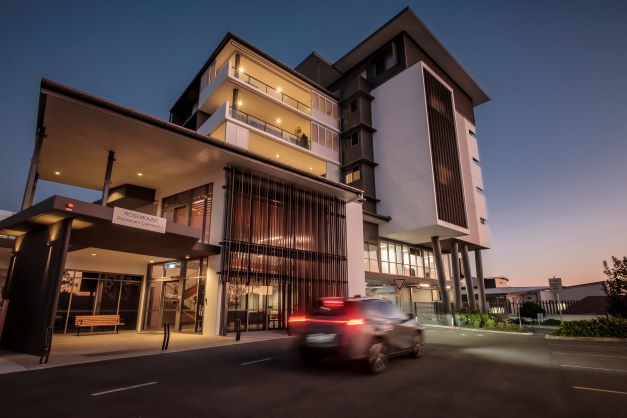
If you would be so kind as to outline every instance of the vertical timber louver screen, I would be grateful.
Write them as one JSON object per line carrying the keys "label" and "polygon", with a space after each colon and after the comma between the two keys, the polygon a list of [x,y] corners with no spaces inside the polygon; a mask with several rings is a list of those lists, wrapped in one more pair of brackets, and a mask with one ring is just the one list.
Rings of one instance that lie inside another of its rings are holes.
{"label": "vertical timber louver screen", "polygon": [[440,220],[466,228],[467,226],[458,146],[456,136],[452,98],[452,93],[428,71],[424,71],[425,88],[431,148],[438,215]]}
{"label": "vertical timber louver screen", "polygon": [[[347,296],[347,282],[345,202],[338,198],[326,195],[259,174],[230,167],[227,172],[224,233],[221,281],[228,283],[227,308],[227,329],[231,330],[236,317],[246,321],[246,329],[285,328],[289,313],[310,310],[314,301],[324,296]],[[270,310],[276,312],[273,324],[256,327],[250,326],[253,304],[268,304],[272,299],[272,309],[256,305],[254,315],[267,315]],[[265,302],[251,302],[251,291],[266,295]],[[259,292],[260,287],[267,290]]]}

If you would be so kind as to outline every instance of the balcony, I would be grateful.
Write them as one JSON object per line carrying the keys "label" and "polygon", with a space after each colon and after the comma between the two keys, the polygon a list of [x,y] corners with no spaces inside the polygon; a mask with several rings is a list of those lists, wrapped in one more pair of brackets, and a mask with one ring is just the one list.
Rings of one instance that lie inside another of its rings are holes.
{"label": "balcony", "polygon": [[293,134],[278,127],[253,116],[238,109],[237,108],[229,107],[229,116],[254,128],[258,129],[292,144],[310,150],[311,148],[311,144],[309,138],[304,133],[299,135]]}
{"label": "balcony", "polygon": [[280,88],[275,88],[264,82],[254,77],[247,73],[239,71],[236,67],[231,67],[230,75],[249,85],[263,93],[275,98],[283,103],[304,113],[311,115],[311,107],[282,92]]}

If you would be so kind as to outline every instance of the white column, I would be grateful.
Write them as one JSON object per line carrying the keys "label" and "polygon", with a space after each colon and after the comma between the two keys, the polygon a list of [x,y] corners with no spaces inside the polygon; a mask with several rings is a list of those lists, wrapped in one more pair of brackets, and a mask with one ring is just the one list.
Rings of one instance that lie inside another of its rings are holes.
{"label": "white column", "polygon": [[214,255],[207,258],[208,260],[206,269],[205,302],[203,320],[203,335],[219,335],[220,308],[221,307],[220,292],[219,275],[217,274],[220,268],[220,255]]}
{"label": "white column", "polygon": [[364,258],[363,247],[364,243],[363,232],[363,214],[361,201],[354,201],[346,204],[346,216],[347,258],[348,282],[348,296],[357,296],[355,295],[365,296],[365,278],[363,256]]}

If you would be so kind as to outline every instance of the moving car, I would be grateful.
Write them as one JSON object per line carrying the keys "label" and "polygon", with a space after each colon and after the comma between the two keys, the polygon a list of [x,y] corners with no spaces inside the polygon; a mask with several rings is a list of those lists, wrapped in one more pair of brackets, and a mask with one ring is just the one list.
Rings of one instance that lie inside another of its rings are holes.
{"label": "moving car", "polygon": [[398,310],[390,301],[373,298],[322,298],[310,314],[289,317],[290,332],[297,336],[297,346],[305,362],[314,363],[325,357],[339,357],[351,360],[361,361],[371,373],[379,373],[386,368],[388,358],[399,355],[408,354],[416,358],[421,357],[424,349],[424,335],[423,328],[411,314],[405,314]]}

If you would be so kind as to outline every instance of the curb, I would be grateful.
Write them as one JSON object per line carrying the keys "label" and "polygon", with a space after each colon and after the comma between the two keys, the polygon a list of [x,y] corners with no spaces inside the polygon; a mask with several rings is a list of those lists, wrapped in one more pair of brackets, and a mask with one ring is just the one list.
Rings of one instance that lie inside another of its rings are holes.
{"label": "curb", "polygon": [[15,370],[4,372],[0,372],[0,375],[39,371],[54,368],[90,364],[123,359],[156,356],[192,351],[232,346],[235,345],[286,339],[291,337],[286,335],[285,336],[276,338],[257,339],[234,341],[219,345],[212,345],[201,347],[183,348],[164,351],[146,352],[141,352],[133,354],[121,355],[104,358],[94,359],[89,359],[58,364],[42,365],[37,365],[33,367],[20,370]]}
{"label": "curb", "polygon": [[424,327],[429,327],[449,329],[455,330],[466,331],[476,332],[489,333],[501,334],[512,335],[517,335],[530,336],[536,334],[529,332],[513,332],[509,331],[487,330],[473,328],[457,327],[453,326],[437,325],[431,325],[423,324]]}
{"label": "curb", "polygon": [[602,337],[573,337],[563,336],[545,335],[545,339],[559,340],[582,341],[586,341],[609,342],[627,342],[627,339],[622,338]]}

